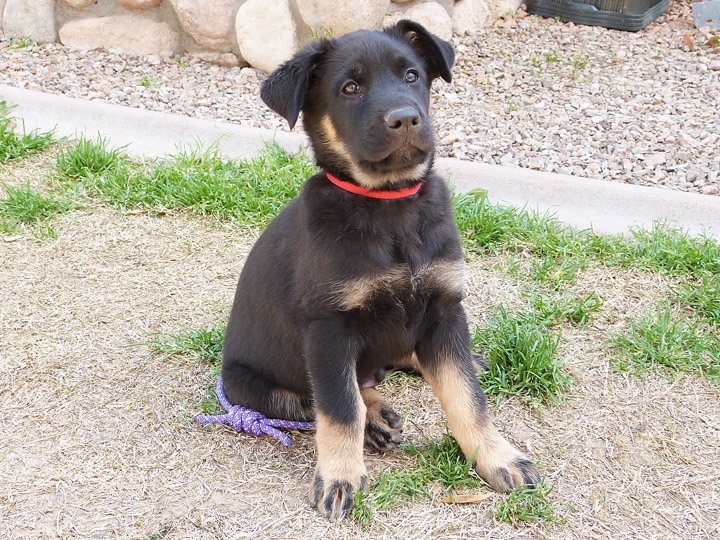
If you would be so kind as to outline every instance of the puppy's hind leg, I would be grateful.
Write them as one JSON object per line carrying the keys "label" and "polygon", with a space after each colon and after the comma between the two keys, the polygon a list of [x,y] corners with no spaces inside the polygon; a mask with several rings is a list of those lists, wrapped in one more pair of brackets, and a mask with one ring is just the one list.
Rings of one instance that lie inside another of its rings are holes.
{"label": "puppy's hind leg", "polygon": [[475,376],[475,368],[470,346],[470,339],[465,314],[461,306],[457,305],[453,310],[441,319],[439,323],[428,331],[418,344],[417,353],[423,375],[439,399],[448,419],[449,426],[467,459],[473,458],[475,471],[498,492],[508,492],[517,487],[531,487],[539,482],[540,477],[535,465],[531,460],[502,437],[489,418],[484,394]]}
{"label": "puppy's hind leg", "polygon": [[311,398],[303,396],[286,389],[281,388],[252,370],[238,362],[232,362],[224,361],[222,375],[225,393],[232,404],[255,410],[269,418],[305,422],[314,420],[314,410]]}
{"label": "puppy's hind leg", "polygon": [[395,449],[401,440],[402,428],[402,422],[400,417],[386,402],[375,388],[365,388],[360,391],[363,400],[367,408],[364,444],[366,449],[373,452],[387,452]]}

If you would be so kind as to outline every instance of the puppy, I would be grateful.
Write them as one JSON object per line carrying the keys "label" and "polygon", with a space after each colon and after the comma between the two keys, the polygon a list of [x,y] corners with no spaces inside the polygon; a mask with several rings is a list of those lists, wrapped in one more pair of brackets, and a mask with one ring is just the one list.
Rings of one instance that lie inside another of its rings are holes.
{"label": "puppy", "polygon": [[294,127],[300,112],[321,172],[307,179],[301,194],[278,215],[256,242],[242,270],[225,337],[222,374],[229,401],[261,412],[269,417],[316,422],[317,464],[309,495],[310,503],[328,518],[344,518],[352,508],[354,491],[362,490],[367,481],[362,447],[378,451],[392,450],[400,441],[401,420],[375,389],[388,368],[416,364],[440,401],[453,433],[478,474],[499,492],[536,484],[540,478],[533,462],[501,436],[489,419],[484,395],[476,379],[466,315],[461,304],[464,294],[462,249],[445,182],[432,172],[434,142],[428,110],[431,82],[438,77],[450,82],[454,53],[451,45],[408,20],[381,31],[358,31],[335,39],[313,42],[271,74],[262,86],[261,99]]}

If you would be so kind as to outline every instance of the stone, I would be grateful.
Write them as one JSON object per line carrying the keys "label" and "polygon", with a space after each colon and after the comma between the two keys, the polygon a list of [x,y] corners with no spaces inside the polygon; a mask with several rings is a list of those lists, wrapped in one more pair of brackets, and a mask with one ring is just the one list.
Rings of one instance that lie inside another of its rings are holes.
{"label": "stone", "polygon": [[460,35],[467,35],[475,33],[492,23],[494,19],[494,5],[492,1],[484,0],[460,0],[455,4],[452,19],[452,28],[454,33]]}
{"label": "stone", "polygon": [[162,4],[163,0],[116,0],[117,3],[122,6],[127,8],[143,10],[152,9],[158,7]]}
{"label": "stone", "polygon": [[26,37],[38,43],[56,42],[57,36],[54,12],[55,0],[6,0],[2,22],[4,34],[10,37]]}
{"label": "stone", "polygon": [[213,63],[211,64],[227,67],[237,67],[241,65],[241,61],[238,56],[232,53],[208,52],[201,52],[197,53],[193,53],[192,56],[196,57],[206,62]]}
{"label": "stone", "polygon": [[84,9],[95,3],[98,0],[63,0],[66,4],[74,8],[79,9]]}
{"label": "stone", "polygon": [[524,0],[496,0],[495,5],[495,17],[500,17],[505,15],[509,12],[516,12],[524,2]]}
{"label": "stone", "polygon": [[450,40],[452,37],[452,20],[450,16],[442,6],[436,2],[425,2],[413,6],[403,14],[402,18],[411,20],[420,24],[433,34],[445,40]]}
{"label": "stone", "polygon": [[3,25],[2,27],[3,14],[6,1],[7,0],[0,0],[0,35],[2,35]]}
{"label": "stone", "polygon": [[360,29],[377,29],[381,24],[388,7],[390,0],[365,0],[361,2],[353,2],[318,0],[296,0],[299,11],[304,22],[312,29],[317,32],[322,32],[330,35],[339,36]]}
{"label": "stone", "polygon": [[[170,0],[180,23],[184,30],[201,46],[214,51],[229,52],[232,47],[233,16],[237,0]],[[272,32],[267,34],[265,39],[269,36],[275,36]]]}
{"label": "stone", "polygon": [[180,45],[180,37],[167,23],[154,21],[138,15],[117,15],[112,16],[74,20],[61,27],[59,33],[61,43],[65,46],[80,49],[89,49],[102,48],[111,52],[138,55],[145,55],[158,54],[162,56],[170,56],[179,51]]}
{"label": "stone", "polygon": [[[238,43],[242,57],[251,65],[268,73],[290,58],[299,46],[297,26],[293,17],[289,0],[280,0],[269,2],[262,0],[247,0],[239,9],[236,17],[235,26]],[[272,35],[272,39],[267,38]]]}

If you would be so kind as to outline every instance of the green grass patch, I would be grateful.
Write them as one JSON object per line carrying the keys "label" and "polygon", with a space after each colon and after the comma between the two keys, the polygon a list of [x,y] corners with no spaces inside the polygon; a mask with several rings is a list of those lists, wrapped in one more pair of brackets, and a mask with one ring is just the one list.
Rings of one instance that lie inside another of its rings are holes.
{"label": "green grass patch", "polygon": [[445,433],[440,441],[425,441],[401,447],[403,452],[415,458],[416,462],[413,472],[406,472],[391,470],[384,471],[362,492],[356,493],[355,504],[352,513],[352,520],[364,524],[369,524],[375,520],[375,514],[419,500],[433,498],[432,490],[434,486],[439,486],[445,494],[453,494],[457,488],[474,489],[485,487],[485,483],[474,471],[471,460],[466,459],[454,438]]}
{"label": "green grass patch", "polygon": [[602,299],[593,291],[584,296],[576,296],[568,292],[550,297],[544,295],[537,289],[532,289],[524,293],[528,298],[534,310],[533,316],[540,322],[548,326],[554,326],[566,323],[576,326],[584,326],[589,322],[596,319],[596,315],[602,309]]}
{"label": "green grass patch", "polygon": [[700,279],[694,282],[688,281],[675,290],[675,300],[683,305],[689,306],[695,309],[699,315],[705,318],[720,328],[720,274],[702,276]]}
{"label": "green grass patch", "polygon": [[453,203],[457,224],[468,253],[479,255],[509,250],[517,253],[526,252],[541,259],[531,269],[531,278],[540,281],[549,281],[556,284],[573,279],[577,271],[594,261],[609,266],[620,265],[648,270],[661,270],[673,275],[720,274],[720,243],[711,236],[692,237],[685,231],[673,228],[662,222],[655,223],[650,229],[637,228],[632,230],[632,236],[628,238],[618,235],[599,235],[588,229],[580,229],[560,223],[554,215],[489,204],[483,191],[455,194]]}
{"label": "green grass patch", "polygon": [[709,326],[698,320],[685,320],[669,306],[661,310],[649,313],[637,319],[629,318],[630,328],[629,333],[625,334],[614,333],[611,338],[611,344],[620,355],[611,361],[617,370],[635,375],[642,375],[648,372],[654,372],[666,376],[675,376],[679,373],[690,373],[706,377],[715,383],[720,385],[720,335]]}
{"label": "green grass patch", "polygon": [[533,313],[514,314],[507,311],[503,306],[498,306],[485,327],[475,329],[472,340],[474,350],[485,354],[489,361],[489,369],[478,373],[477,377],[487,395],[495,395],[498,400],[504,396],[517,396],[535,409],[548,400],[558,403],[564,400],[565,393],[571,383],[570,378],[562,372],[562,362],[556,356],[561,337],[559,333],[551,330],[551,321],[545,320]]}
{"label": "green grass patch", "polygon": [[56,171],[63,180],[71,180],[85,178],[90,178],[116,171],[127,171],[128,162],[126,157],[123,153],[123,148],[110,148],[108,139],[99,137],[95,140],[88,139],[81,137],[73,146],[60,150],[56,156]]}
{"label": "green grass patch", "polygon": [[52,195],[45,195],[33,189],[29,185],[21,186],[4,185],[6,192],[6,197],[0,199],[0,233],[6,234],[19,231],[22,225],[32,225],[32,234],[38,238],[52,238],[56,236],[55,232],[49,222],[53,216],[64,213],[78,207],[75,202],[65,197],[58,198]]}
{"label": "green grass patch", "polygon": [[[210,215],[251,227],[264,227],[297,195],[306,178],[317,172],[317,168],[304,154],[290,155],[277,145],[269,144],[261,155],[254,159],[234,160],[222,158],[217,147],[188,149],[149,164],[137,164],[123,158],[119,151],[108,149],[102,140],[67,152],[58,161],[58,171],[69,189],[77,182],[89,195],[121,208],[142,208],[162,212],[175,209],[188,209],[196,214]],[[82,168],[89,162],[93,167]]]}
{"label": "green grass patch", "polygon": [[203,329],[194,329],[181,325],[181,331],[175,333],[153,334],[150,342],[146,344],[150,349],[152,355],[160,353],[175,355],[191,356],[202,362],[207,362],[215,369],[219,370],[222,360],[222,350],[225,333],[225,325],[211,325]]}
{"label": "green grass patch", "polygon": [[543,521],[561,525],[565,524],[565,520],[555,515],[556,511],[569,507],[565,505],[557,505],[550,499],[550,495],[553,490],[553,486],[545,484],[544,479],[541,484],[535,487],[522,490],[514,490],[506,496],[497,499],[494,510],[497,519],[511,524],[516,527],[528,522]]}
{"label": "green grass patch", "polygon": [[15,124],[12,118],[9,116],[10,108],[5,101],[0,101],[0,163],[3,163],[22,158],[35,153],[41,152],[50,146],[54,141],[53,136],[53,132],[42,132],[35,130],[28,132],[23,128],[23,135],[18,135],[15,131]]}

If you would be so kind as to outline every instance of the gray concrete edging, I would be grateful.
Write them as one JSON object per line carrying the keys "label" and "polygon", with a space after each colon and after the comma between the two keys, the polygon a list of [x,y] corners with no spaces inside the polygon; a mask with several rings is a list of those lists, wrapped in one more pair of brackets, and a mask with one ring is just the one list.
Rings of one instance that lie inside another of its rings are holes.
{"label": "gray concrete edging", "polygon": [[[449,180],[461,193],[478,188],[487,189],[489,201],[555,214],[561,221],[583,228],[591,227],[598,233],[627,233],[632,226],[649,227],[654,221],[663,220],[688,230],[693,235],[709,232],[720,238],[720,197],[626,184],[438,157],[435,169]],[[125,146],[128,153],[134,156],[158,157],[176,152],[179,145],[216,144],[221,152],[231,157],[250,157],[263,149],[267,141],[274,141],[290,152],[309,145],[304,134],[245,127],[217,121],[205,120],[37,92],[0,85],[0,99],[15,107],[12,114],[23,121],[26,129],[55,130],[58,136],[77,137],[80,133],[91,138],[98,134],[107,138],[113,146]]]}

